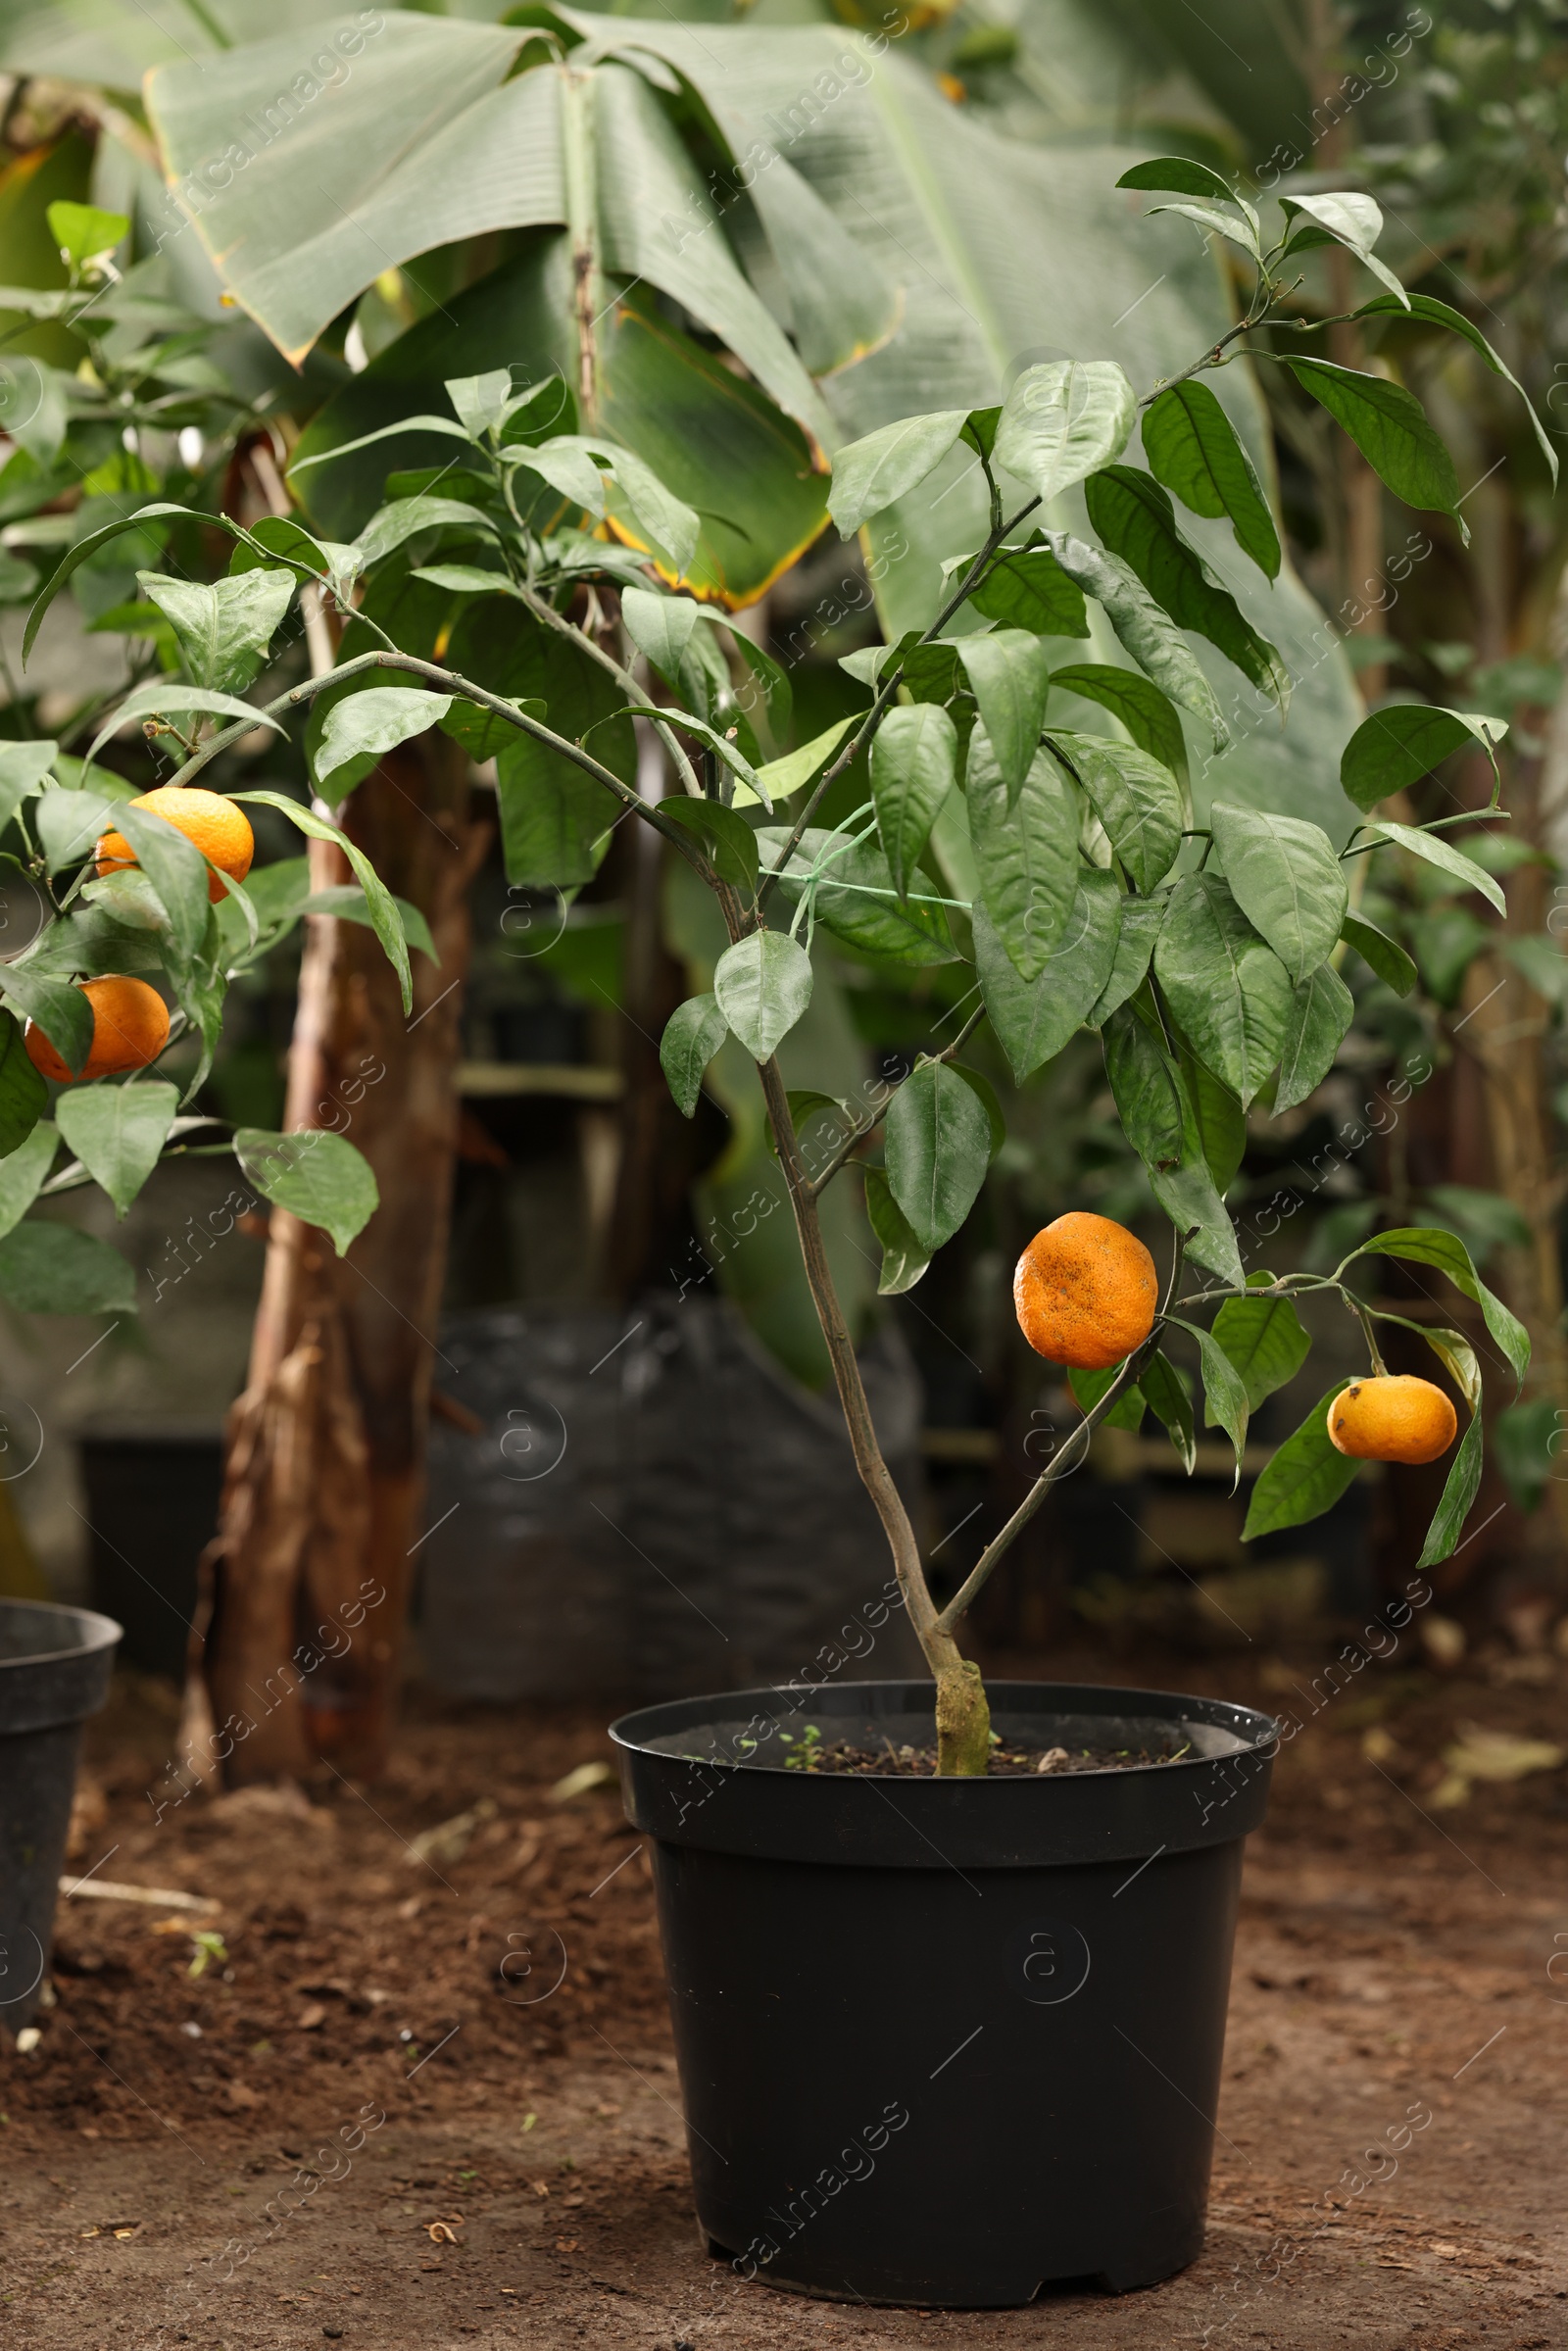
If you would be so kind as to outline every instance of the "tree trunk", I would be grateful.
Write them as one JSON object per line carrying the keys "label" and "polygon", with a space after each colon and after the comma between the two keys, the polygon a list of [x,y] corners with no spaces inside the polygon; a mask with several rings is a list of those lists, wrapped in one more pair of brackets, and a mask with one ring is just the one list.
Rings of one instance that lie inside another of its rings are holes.
{"label": "tree trunk", "polygon": [[[395,975],[366,925],[311,915],[290,1054],[285,1129],[346,1133],[371,1162],[380,1207],[342,1260],[322,1232],[274,1207],[247,1387],[230,1411],[220,1530],[206,1562],[201,1659],[187,1697],[185,1749],[195,1771],[237,1782],[328,1762],[348,1773],[372,1774],[385,1759],[413,1562],[421,1537],[423,1437],[446,1252],[458,1110],[459,1011],[469,948],[468,889],[488,829],[470,817],[466,759],[454,744],[433,735],[388,756],[349,802],[345,826],[392,890],[425,912],[440,962],[414,955],[414,1009],[405,1020]],[[314,887],[350,880],[347,862],[331,843],[310,844]]]}

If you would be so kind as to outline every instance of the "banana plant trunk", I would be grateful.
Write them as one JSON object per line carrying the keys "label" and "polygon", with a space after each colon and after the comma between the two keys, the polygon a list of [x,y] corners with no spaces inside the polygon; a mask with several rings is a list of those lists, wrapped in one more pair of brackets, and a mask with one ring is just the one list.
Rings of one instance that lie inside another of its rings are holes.
{"label": "banana plant trunk", "polygon": [[[219,1533],[207,1555],[182,1743],[193,1771],[233,1784],[327,1764],[352,1776],[375,1773],[387,1751],[409,1592],[422,1529],[423,1442],[448,1237],[458,1113],[459,1012],[469,949],[468,890],[488,830],[470,814],[466,760],[456,745],[433,735],[389,756],[353,795],[344,823],[392,890],[425,913],[440,963],[414,955],[414,1008],[404,1016],[395,976],[368,926],[310,915],[287,1082],[286,1129],[344,1133],[368,1157],[380,1192],[377,1212],[341,1260],[324,1233],[274,1207],[247,1386],[229,1412]],[[347,862],[331,843],[311,844],[313,887],[350,880]]]}

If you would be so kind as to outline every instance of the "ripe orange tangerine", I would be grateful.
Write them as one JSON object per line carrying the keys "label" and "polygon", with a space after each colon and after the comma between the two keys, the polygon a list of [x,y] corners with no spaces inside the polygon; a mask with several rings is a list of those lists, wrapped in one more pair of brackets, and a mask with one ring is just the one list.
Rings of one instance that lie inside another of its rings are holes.
{"label": "ripe orange tangerine", "polygon": [[168,1041],[171,1015],[163,1000],[147,982],[131,976],[110,975],[79,983],[94,1012],[94,1030],[89,1055],[80,1072],[74,1073],[44,1032],[28,1020],[24,1041],[28,1057],[43,1077],[67,1084],[131,1071],[152,1062]]}
{"label": "ripe orange tangerine", "polygon": [[1347,1456],[1418,1465],[1435,1459],[1450,1446],[1458,1430],[1454,1406],[1440,1388],[1416,1376],[1383,1374],[1354,1382],[1334,1398],[1327,1411],[1327,1432],[1336,1449]]}
{"label": "ripe orange tangerine", "polygon": [[[228,893],[220,873],[243,882],[254,857],[254,834],[245,812],[227,797],[201,789],[168,785],[134,799],[128,805],[164,818],[183,834],[220,871],[209,875],[209,898],[216,905]],[[112,830],[99,839],[96,850],[98,875],[137,865],[135,851],[122,833]]]}
{"label": "ripe orange tangerine", "polygon": [[1157,1271],[1147,1248],[1122,1225],[1091,1212],[1067,1212],[1037,1234],[1019,1258],[1014,1277],[1014,1307],[1021,1330],[1035,1351],[1049,1359],[1078,1369],[1108,1369],[1143,1344],[1152,1327],[1158,1300]]}

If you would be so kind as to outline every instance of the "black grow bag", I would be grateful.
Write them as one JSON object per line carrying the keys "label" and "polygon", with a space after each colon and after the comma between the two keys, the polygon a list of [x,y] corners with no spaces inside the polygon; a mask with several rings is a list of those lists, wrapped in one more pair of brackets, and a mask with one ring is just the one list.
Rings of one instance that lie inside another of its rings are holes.
{"label": "black grow bag", "polygon": [[1022,2306],[1049,2282],[1080,2278],[1117,2291],[1157,2282],[1201,2250],[1244,1836],[1262,1820],[1277,1734],[1270,1717],[1220,1701],[1162,1692],[1012,1682],[988,1686],[996,1730],[1017,1743],[1160,1746],[1174,1727],[1196,1751],[1181,1762],[1059,1777],[920,1780],[785,1771],[777,1733],[819,1721],[827,1738],[926,1744],[933,1738],[930,1684],[887,1682],[803,1691],[762,1690],[644,1708],[613,1726],[629,1816],[650,1837],[700,2225],[711,2250],[749,2278],[834,2298],[956,2307]]}
{"label": "black grow bag", "polygon": [[28,2022],[37,2004],[50,1949],[58,1886],[67,1838],[83,1722],[105,1702],[120,1625],[88,1610],[29,1601],[0,1600],[0,2022],[14,2033]]}

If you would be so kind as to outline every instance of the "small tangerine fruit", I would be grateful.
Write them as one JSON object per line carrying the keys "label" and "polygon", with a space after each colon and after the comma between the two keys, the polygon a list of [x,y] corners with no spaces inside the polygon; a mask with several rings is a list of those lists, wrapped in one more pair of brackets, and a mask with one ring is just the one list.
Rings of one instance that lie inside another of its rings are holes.
{"label": "small tangerine fruit", "polygon": [[1414,1376],[1382,1374],[1353,1382],[1336,1396],[1327,1411],[1327,1431],[1333,1445],[1343,1455],[1415,1465],[1434,1460],[1450,1446],[1458,1430],[1455,1409],[1446,1395],[1431,1382]]}
{"label": "small tangerine fruit", "polygon": [[170,1013],[161,996],[143,979],[113,974],[79,983],[94,1014],[93,1039],[87,1059],[80,1072],[73,1072],[44,1032],[29,1020],[24,1033],[24,1048],[33,1065],[47,1079],[69,1084],[145,1067],[162,1051],[170,1032]]}
{"label": "small tangerine fruit", "polygon": [[1014,1277],[1014,1304],[1020,1328],[1034,1350],[1051,1360],[1078,1369],[1104,1369],[1120,1362],[1150,1336],[1157,1306],[1159,1281],[1149,1249],[1126,1227],[1095,1213],[1075,1211],[1062,1215],[1036,1235],[1019,1258]]}
{"label": "small tangerine fruit", "polygon": [[[220,872],[209,872],[209,898],[216,905],[227,894],[221,873],[243,882],[254,857],[254,834],[245,812],[227,797],[201,789],[168,785],[134,799],[127,805],[165,818],[195,845]],[[100,838],[95,849],[99,876],[138,864],[134,850],[120,832],[112,830]]]}

